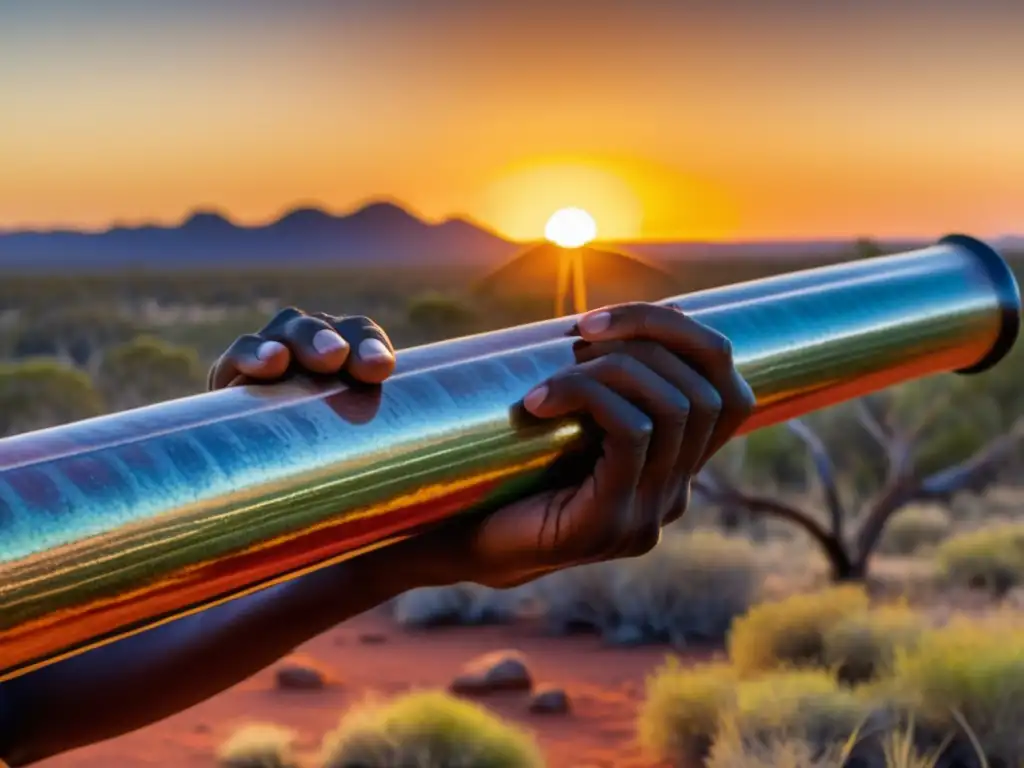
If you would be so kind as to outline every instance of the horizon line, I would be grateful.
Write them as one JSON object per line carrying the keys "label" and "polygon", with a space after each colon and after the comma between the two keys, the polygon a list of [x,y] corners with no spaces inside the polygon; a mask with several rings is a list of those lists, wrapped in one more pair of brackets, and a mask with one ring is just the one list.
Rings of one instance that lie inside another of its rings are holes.
{"label": "horizon line", "polygon": [[[461,221],[510,244],[527,245],[546,242],[543,237],[519,239],[506,236],[496,229],[467,214],[452,213],[439,217],[426,216],[412,205],[392,195],[369,195],[356,203],[345,208],[333,208],[322,201],[314,199],[298,199],[270,216],[247,220],[236,217],[221,206],[199,203],[174,218],[149,218],[134,220],[113,218],[106,224],[93,227],[60,223],[41,226],[24,225],[0,226],[0,236],[22,234],[49,234],[68,233],[102,235],[117,230],[151,228],[173,229],[181,227],[199,215],[215,215],[238,229],[257,229],[270,226],[297,212],[306,210],[317,211],[334,218],[348,218],[375,206],[390,206],[429,226],[440,226],[450,222]],[[905,233],[880,237],[862,233],[837,233],[827,236],[802,236],[795,233],[786,237],[727,239],[671,237],[597,238],[592,243],[660,245],[703,244],[715,245],[720,244],[742,245],[746,244],[839,243],[869,240],[880,242],[925,242],[937,240],[941,236]],[[1017,239],[1024,237],[1024,233],[1004,232],[975,235],[984,239]]]}

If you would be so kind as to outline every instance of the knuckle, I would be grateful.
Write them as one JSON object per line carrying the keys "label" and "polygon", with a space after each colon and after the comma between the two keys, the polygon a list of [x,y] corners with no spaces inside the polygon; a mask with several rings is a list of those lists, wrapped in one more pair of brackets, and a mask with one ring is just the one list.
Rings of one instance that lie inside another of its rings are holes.
{"label": "knuckle", "polygon": [[631,446],[639,451],[645,450],[649,443],[654,431],[654,423],[649,417],[643,416],[644,417],[634,419],[630,425],[625,435],[627,440]]}
{"label": "knuckle", "polygon": [[648,339],[637,342],[642,345],[643,353],[652,360],[663,364],[667,367],[671,367],[673,363],[678,363],[679,358],[662,343]]}
{"label": "knuckle", "polygon": [[337,318],[332,324],[336,331],[345,338],[349,340],[366,335],[375,331],[380,332],[378,326],[371,320],[367,317],[362,315],[351,315]]}
{"label": "knuckle", "polygon": [[731,363],[734,356],[734,350],[733,345],[730,339],[722,334],[713,332],[711,344],[715,354]]}
{"label": "knuckle", "polygon": [[634,311],[636,319],[636,324],[640,333],[646,335],[656,328],[660,307],[654,304],[642,303],[634,304]]}
{"label": "knuckle", "polygon": [[708,387],[707,391],[701,394],[697,409],[709,416],[717,417],[722,412],[724,405],[723,399],[717,390]]}
{"label": "knuckle", "polygon": [[691,404],[689,400],[681,393],[674,391],[669,404],[659,420],[662,423],[676,431],[684,430],[690,416]]}
{"label": "knuckle", "polygon": [[236,338],[221,359],[236,360],[255,352],[258,347],[266,340],[261,334],[245,334]]}
{"label": "knuckle", "polygon": [[566,393],[577,393],[583,390],[587,384],[587,378],[581,370],[574,368],[556,374],[548,379],[547,384],[550,390],[559,391]]}
{"label": "knuckle", "polygon": [[631,356],[620,350],[615,350],[598,359],[597,366],[602,369],[616,369],[624,371],[632,371],[637,362]]}
{"label": "knuckle", "polygon": [[273,326],[286,324],[297,318],[305,316],[303,312],[294,306],[288,306],[278,311],[273,317],[270,324]]}

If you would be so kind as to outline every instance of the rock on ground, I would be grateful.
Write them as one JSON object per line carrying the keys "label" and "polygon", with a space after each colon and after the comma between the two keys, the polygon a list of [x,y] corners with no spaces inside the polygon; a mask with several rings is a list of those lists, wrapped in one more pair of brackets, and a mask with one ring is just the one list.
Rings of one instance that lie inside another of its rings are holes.
{"label": "rock on ground", "polygon": [[481,695],[502,691],[528,691],[532,689],[533,681],[524,656],[518,651],[505,650],[493,652],[477,657],[465,664],[462,670],[451,683],[450,688],[453,693],[468,695]]}
{"label": "rock on ground", "polygon": [[564,714],[569,712],[571,708],[569,696],[563,688],[555,686],[544,686],[538,688],[531,698],[528,708],[530,712],[537,714]]}
{"label": "rock on ground", "polygon": [[301,691],[322,690],[330,684],[329,676],[323,668],[311,661],[294,658],[283,661],[275,670],[276,688],[283,690]]}

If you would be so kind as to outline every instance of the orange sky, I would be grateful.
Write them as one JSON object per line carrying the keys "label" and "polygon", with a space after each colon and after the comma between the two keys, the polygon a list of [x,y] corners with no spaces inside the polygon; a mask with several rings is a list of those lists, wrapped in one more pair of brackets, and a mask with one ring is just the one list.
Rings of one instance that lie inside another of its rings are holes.
{"label": "orange sky", "polygon": [[589,208],[606,238],[761,238],[932,235],[958,230],[985,236],[1024,229],[1024,3],[938,0],[811,2],[532,2],[315,0],[146,3],[109,0],[36,0],[0,6],[0,227],[72,225],[98,227],[117,221],[175,221],[197,206],[218,208],[240,221],[263,221],[298,203],[316,203],[341,212],[372,196],[396,198],[428,218],[465,213],[516,239],[538,237],[549,212],[566,204]]}

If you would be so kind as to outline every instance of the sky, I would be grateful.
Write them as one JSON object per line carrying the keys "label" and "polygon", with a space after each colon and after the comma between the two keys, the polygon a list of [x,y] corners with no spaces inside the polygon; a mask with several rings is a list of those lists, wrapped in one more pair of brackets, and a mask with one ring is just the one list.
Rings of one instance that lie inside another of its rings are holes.
{"label": "sky", "polygon": [[954,230],[985,236],[1024,231],[1024,2],[1000,0],[762,0],[698,2],[683,0],[174,0],[0,0],[0,228],[105,227],[116,223],[177,222],[195,208],[215,209],[242,223],[266,222],[295,206],[314,204],[342,214],[369,199],[392,198],[428,219],[465,215],[515,239],[540,237],[548,214],[562,206],[581,206],[594,214],[601,238],[746,240],[862,236],[937,236]]}

